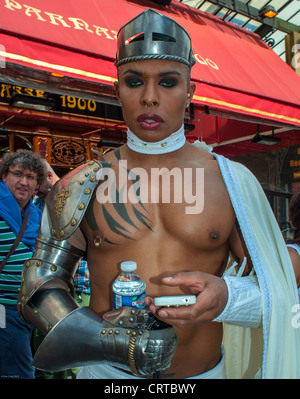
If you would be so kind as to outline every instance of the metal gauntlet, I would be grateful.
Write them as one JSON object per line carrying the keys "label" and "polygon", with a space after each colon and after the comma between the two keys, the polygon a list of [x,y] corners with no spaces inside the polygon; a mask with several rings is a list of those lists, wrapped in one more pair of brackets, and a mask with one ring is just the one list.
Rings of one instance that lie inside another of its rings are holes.
{"label": "metal gauntlet", "polygon": [[36,368],[49,371],[57,371],[84,365],[104,363],[122,368],[131,372],[136,375],[144,376],[169,367],[172,358],[175,352],[177,343],[177,336],[174,328],[159,321],[148,311],[129,308],[125,308],[105,314],[102,318],[88,307],[80,308],[69,293],[74,289],[72,284],[77,265],[83,253],[65,241],[58,241],[52,238],[40,234],[37,240],[35,251],[32,258],[26,262],[23,269],[22,284],[18,304],[18,309],[22,318],[36,326],[40,331],[46,335],[35,356],[33,364]]}
{"label": "metal gauntlet", "polygon": [[169,367],[177,345],[177,335],[173,327],[159,321],[148,311],[125,307],[105,314],[102,318],[89,308],[83,307],[74,311],[67,316],[50,331],[37,351],[33,364],[37,369],[56,371],[79,366],[97,364],[107,364],[127,370],[138,376],[145,376]]}

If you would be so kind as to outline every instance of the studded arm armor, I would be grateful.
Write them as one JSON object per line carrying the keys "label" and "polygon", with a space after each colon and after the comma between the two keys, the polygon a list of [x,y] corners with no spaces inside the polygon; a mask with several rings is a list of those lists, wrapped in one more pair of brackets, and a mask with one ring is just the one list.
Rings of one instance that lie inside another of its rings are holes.
{"label": "studded arm armor", "polygon": [[25,262],[23,269],[22,281],[18,304],[18,309],[21,317],[35,325],[45,335],[55,324],[78,306],[69,293],[73,291],[73,280],[79,260],[84,256],[84,252],[70,244],[67,240],[77,229],[84,215],[84,211],[87,207],[97,185],[97,178],[96,173],[100,170],[100,166],[95,161],[88,164],[83,165],[70,173],[56,183],[47,197],[42,218],[41,227],[32,258]]}
{"label": "studded arm armor", "polygon": [[79,366],[98,364],[107,364],[127,370],[138,376],[146,376],[168,367],[175,352],[177,343],[177,336],[175,331],[171,326],[161,323],[148,312],[144,310],[125,307],[118,309],[118,315],[114,311],[104,314],[102,318],[86,306],[71,312],[48,333],[35,356],[33,364],[37,369],[56,371]]}
{"label": "studded arm armor", "polygon": [[169,367],[177,346],[177,336],[175,330],[170,326],[160,322],[147,311],[128,308],[110,312],[101,317],[88,307],[79,307],[71,295],[73,288],[73,279],[79,260],[84,256],[84,252],[70,244],[67,240],[79,226],[92,194],[97,185],[95,173],[100,167],[91,164],[81,167],[76,173],[72,173],[59,181],[51,191],[44,210],[41,228],[37,241],[33,257],[24,264],[22,282],[18,303],[18,309],[22,318],[36,326],[42,333],[46,335],[35,356],[33,364],[38,370],[57,371],[79,366],[104,363],[125,369],[136,375],[144,376]]}

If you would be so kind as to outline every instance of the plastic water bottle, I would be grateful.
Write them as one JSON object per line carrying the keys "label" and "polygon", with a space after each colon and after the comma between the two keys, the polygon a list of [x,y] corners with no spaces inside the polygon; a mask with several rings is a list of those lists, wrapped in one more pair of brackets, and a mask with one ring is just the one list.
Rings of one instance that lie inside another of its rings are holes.
{"label": "plastic water bottle", "polygon": [[117,279],[114,282],[112,286],[113,292],[113,308],[116,309],[120,307],[125,306],[137,308],[142,309],[146,308],[145,300],[146,294],[145,292],[146,288],[146,284],[139,276],[136,272],[137,266],[136,262],[130,261],[126,261],[121,263],[121,272]]}

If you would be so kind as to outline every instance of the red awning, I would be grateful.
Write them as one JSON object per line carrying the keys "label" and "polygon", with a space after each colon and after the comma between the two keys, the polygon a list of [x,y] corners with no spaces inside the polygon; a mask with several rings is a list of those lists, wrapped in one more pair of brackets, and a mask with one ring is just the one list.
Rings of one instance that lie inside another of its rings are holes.
{"label": "red awning", "polygon": [[188,31],[192,39],[194,52],[197,62],[192,71],[192,78],[197,84],[195,102],[209,108],[213,112],[263,120],[265,122],[300,127],[300,77],[256,35],[210,15],[173,1],[169,7],[157,6],[150,1],[138,0],[117,0],[101,1],[93,0],[65,2],[60,0],[43,1],[29,0],[25,3],[14,0],[1,1],[0,10],[1,15],[0,30],[0,61],[15,64],[46,71],[60,73],[74,78],[111,85],[116,78],[116,71],[113,63],[116,50],[116,33],[121,26],[144,9],[150,7],[154,8],[176,20]]}

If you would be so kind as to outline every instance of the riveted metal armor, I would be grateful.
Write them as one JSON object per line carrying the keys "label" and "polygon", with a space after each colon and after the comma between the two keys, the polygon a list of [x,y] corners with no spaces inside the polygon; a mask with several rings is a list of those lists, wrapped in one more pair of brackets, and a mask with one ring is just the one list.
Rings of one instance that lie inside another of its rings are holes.
{"label": "riveted metal armor", "polygon": [[[57,182],[47,197],[42,219],[40,232],[36,241],[36,246],[32,258],[25,262],[23,269],[21,287],[18,303],[18,309],[21,317],[35,325],[45,334],[63,317],[78,306],[69,293],[73,291],[73,279],[78,263],[85,253],[70,244],[67,240],[79,226],[92,196],[99,181],[96,174],[101,171],[101,165],[94,160],[69,173]],[[48,294],[48,302],[42,301],[46,294],[41,295],[41,290],[51,290],[51,296]],[[56,307],[55,318],[50,309],[45,309],[45,304],[50,307],[50,296],[52,303],[52,310]],[[43,303],[43,312],[41,308]]]}
{"label": "riveted metal armor", "polygon": [[124,308],[119,312],[110,312],[102,317],[87,307],[81,308],[72,297],[74,275],[79,261],[86,253],[70,244],[67,240],[78,228],[100,179],[97,173],[101,172],[101,166],[94,161],[73,171],[57,182],[48,196],[42,219],[41,228],[32,258],[25,262],[22,275],[22,282],[18,302],[18,310],[21,317],[35,326],[46,335],[34,358],[34,366],[42,370],[55,371],[86,365],[104,363],[125,369],[136,375],[145,376],[168,367],[175,352],[177,343],[177,335],[174,328],[158,321],[155,317],[146,311],[134,311],[130,308]]}
{"label": "riveted metal armor", "polygon": [[[97,177],[100,172],[101,166],[97,161],[92,161],[87,164],[81,166],[68,174],[57,182],[47,197],[45,210],[48,214],[48,218],[51,223],[50,235],[58,240],[65,240],[72,235],[79,225],[87,208],[89,202],[99,181]],[[42,231],[46,227],[42,220]]]}
{"label": "riveted metal armor", "polygon": [[150,313],[145,310],[124,307],[114,311],[104,314],[102,318],[90,309],[86,307],[82,307],[71,312],[46,336],[35,357],[33,365],[39,369],[57,371],[73,367],[104,363],[130,371],[135,375],[140,376],[150,375],[159,370],[169,367],[177,346],[177,335],[173,327],[159,321]]}

